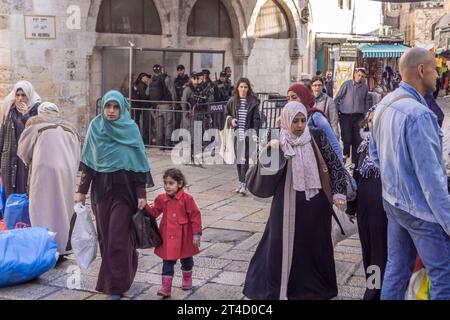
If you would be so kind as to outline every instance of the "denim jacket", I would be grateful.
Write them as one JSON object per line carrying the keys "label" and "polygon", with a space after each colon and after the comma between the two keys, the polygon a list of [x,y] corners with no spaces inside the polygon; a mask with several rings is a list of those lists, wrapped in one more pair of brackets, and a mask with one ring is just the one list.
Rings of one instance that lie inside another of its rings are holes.
{"label": "denim jacket", "polygon": [[[447,234],[450,235],[450,196],[447,189],[447,179],[443,155],[443,133],[438,124],[437,118],[427,106],[424,98],[411,86],[406,83],[402,82],[399,88],[384,98],[376,109],[372,124],[372,138],[370,144],[370,156],[381,172],[383,198],[392,205],[420,219],[430,222],[439,223]],[[411,97],[394,102],[383,114],[378,129],[374,127],[381,110],[394,99],[405,94]]]}

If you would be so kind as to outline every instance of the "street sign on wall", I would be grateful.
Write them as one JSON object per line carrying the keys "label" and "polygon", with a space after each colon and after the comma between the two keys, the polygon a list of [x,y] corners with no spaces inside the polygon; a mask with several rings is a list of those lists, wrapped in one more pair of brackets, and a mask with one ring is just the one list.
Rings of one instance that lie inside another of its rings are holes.
{"label": "street sign on wall", "polygon": [[357,56],[358,44],[354,43],[342,43],[340,47],[340,57],[343,58],[356,58]]}
{"label": "street sign on wall", "polygon": [[56,29],[55,16],[29,15],[24,16],[25,22],[25,39],[56,39]]}

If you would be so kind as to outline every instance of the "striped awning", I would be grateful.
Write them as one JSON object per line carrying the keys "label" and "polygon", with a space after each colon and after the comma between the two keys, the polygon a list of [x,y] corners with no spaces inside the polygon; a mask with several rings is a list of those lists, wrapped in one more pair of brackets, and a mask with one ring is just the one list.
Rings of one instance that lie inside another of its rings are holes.
{"label": "striped awning", "polygon": [[363,54],[363,58],[396,58],[401,56],[405,52],[410,48],[400,44],[362,44],[358,48]]}

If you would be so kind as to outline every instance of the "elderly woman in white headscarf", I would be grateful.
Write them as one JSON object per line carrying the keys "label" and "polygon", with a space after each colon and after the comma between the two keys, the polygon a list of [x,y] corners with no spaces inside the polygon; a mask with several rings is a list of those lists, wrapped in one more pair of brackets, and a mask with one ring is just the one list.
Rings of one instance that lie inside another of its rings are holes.
{"label": "elderly woman in white headscarf", "polygon": [[[331,234],[331,220],[334,215],[333,204],[344,210],[346,206],[346,190],[345,169],[328,141],[325,133],[320,129],[310,129],[307,125],[307,110],[301,102],[294,101],[289,103],[282,109],[280,141],[271,141],[269,145],[273,152],[274,148],[280,149],[281,157],[281,165],[275,174],[271,176],[257,170],[258,179],[252,180],[264,187],[265,196],[273,195],[270,214],[263,236],[249,265],[244,288],[244,295],[249,298],[261,300],[270,299],[305,299],[309,300],[328,299],[337,296],[337,286]],[[260,186],[248,183],[249,191],[256,195]],[[261,165],[251,168],[250,173]]]}
{"label": "elderly woman in white headscarf", "polygon": [[43,102],[38,109],[38,115],[29,119],[20,139],[18,150],[18,155],[29,168],[30,172],[29,196],[30,202],[30,219],[32,227],[44,227],[56,233],[56,241],[58,245],[58,251],[63,256],[66,252],[71,218],[73,211],[73,197],[76,185],[76,176],[80,159],[81,144],[77,130],[68,122],[63,119],[57,106],[48,102]]}
{"label": "elderly woman in white headscarf", "polygon": [[27,122],[29,118],[37,114],[37,109],[40,103],[40,97],[35,91],[32,85],[27,81],[20,81],[15,84],[13,89],[3,101],[0,112],[0,122],[1,126],[0,135],[0,166],[2,179],[6,197],[13,193],[26,193],[27,189],[28,172],[23,163],[17,156],[17,152],[18,142]]}

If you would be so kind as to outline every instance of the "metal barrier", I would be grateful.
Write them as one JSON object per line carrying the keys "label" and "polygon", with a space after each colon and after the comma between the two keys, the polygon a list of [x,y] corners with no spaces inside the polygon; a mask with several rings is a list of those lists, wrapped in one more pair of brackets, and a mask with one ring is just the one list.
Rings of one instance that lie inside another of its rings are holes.
{"label": "metal barrier", "polygon": [[262,102],[261,116],[262,120],[262,129],[271,129],[275,128],[275,123],[277,118],[281,115],[281,111],[284,106],[286,105],[287,101],[287,99],[269,99],[271,100],[266,100]]}

